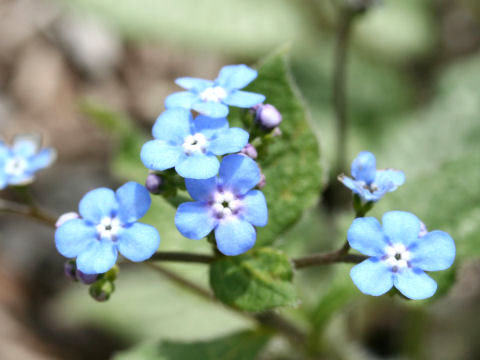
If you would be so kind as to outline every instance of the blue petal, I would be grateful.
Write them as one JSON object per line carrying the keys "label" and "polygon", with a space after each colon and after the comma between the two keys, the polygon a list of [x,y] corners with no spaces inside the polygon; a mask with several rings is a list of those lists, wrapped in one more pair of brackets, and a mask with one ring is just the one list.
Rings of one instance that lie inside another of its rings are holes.
{"label": "blue petal", "polygon": [[421,222],[416,216],[410,213],[401,211],[391,211],[384,214],[382,220],[384,234],[388,237],[391,243],[402,243],[407,247],[418,239],[418,235],[421,227]]}
{"label": "blue petal", "polygon": [[240,89],[244,87],[254,80],[257,76],[257,71],[243,64],[239,65],[232,65],[224,66],[220,71],[219,75],[216,80],[215,83],[227,89],[231,90],[236,89]]}
{"label": "blue petal", "polygon": [[201,92],[207,88],[213,86],[213,81],[203,79],[199,78],[187,77],[180,77],[175,80],[175,83],[181,87],[182,87],[188,90],[193,90],[196,92]]}
{"label": "blue petal", "polygon": [[266,201],[265,197],[261,191],[257,190],[253,190],[248,192],[242,201],[244,209],[242,213],[243,219],[255,226],[265,226],[268,221],[268,210]]}
{"label": "blue petal", "polygon": [[193,104],[199,100],[198,95],[195,94],[189,91],[184,91],[180,92],[173,93],[167,96],[165,100],[165,108],[169,110],[177,108],[190,109],[192,108]]}
{"label": "blue petal", "polygon": [[217,245],[219,251],[225,255],[233,256],[241,254],[249,250],[254,246],[256,238],[256,233],[254,227],[249,222],[240,220],[232,216],[231,218],[221,221],[215,230],[215,237]]}
{"label": "blue petal", "polygon": [[209,139],[219,132],[229,128],[228,122],[226,118],[213,118],[202,115],[198,115],[193,122],[193,126],[194,130],[191,132],[194,133],[200,132],[203,134]]}
{"label": "blue petal", "polygon": [[147,168],[154,170],[165,170],[173,167],[179,162],[186,156],[181,145],[170,145],[163,141],[159,140],[152,140],[145,143],[142,148],[140,156],[143,163]]}
{"label": "blue petal", "polygon": [[370,258],[353,267],[350,272],[350,275],[354,283],[360,291],[368,295],[377,296],[383,295],[391,289],[393,285],[393,275],[391,271],[384,261],[381,261],[375,258]]}
{"label": "blue petal", "polygon": [[225,188],[230,190],[239,195],[246,194],[251,189],[257,185],[260,180],[260,170],[255,161],[248,157],[240,155],[234,154],[224,157],[219,169],[219,176],[221,183]]}
{"label": "blue petal", "polygon": [[228,114],[229,110],[227,106],[221,103],[215,102],[196,102],[192,107],[192,109],[203,115],[213,118],[225,118]]}
{"label": "blue petal", "polygon": [[25,173],[20,175],[7,178],[7,182],[11,185],[24,185],[32,183],[34,181],[34,177],[33,174],[27,173]]}
{"label": "blue petal", "polygon": [[152,132],[155,139],[159,140],[163,140],[172,144],[183,144],[185,137],[191,134],[192,115],[189,110],[178,108],[170,109],[163,112],[157,119],[153,127]]}
{"label": "blue petal", "polygon": [[378,256],[382,255],[387,244],[386,240],[383,233],[382,228],[378,220],[372,217],[368,217],[364,218],[358,218],[354,220],[348,231],[347,236],[348,241],[351,247],[368,256]]}
{"label": "blue petal", "polygon": [[264,95],[251,92],[243,91],[236,91],[231,93],[225,98],[223,102],[228,105],[240,107],[245,108],[249,108],[264,102],[266,98]]}
{"label": "blue petal", "polygon": [[210,178],[201,180],[199,179],[185,179],[185,184],[188,192],[193,199],[197,201],[207,201],[211,199],[213,195],[217,188],[217,179],[215,176]]}
{"label": "blue petal", "polygon": [[28,170],[31,172],[34,172],[38,170],[49,166],[55,161],[57,154],[54,148],[44,148],[37,154],[32,157],[29,161],[29,166]]}
{"label": "blue petal", "polygon": [[242,129],[238,128],[230,128],[219,133],[209,142],[208,150],[217,155],[221,155],[238,152],[248,143],[249,133]]}
{"label": "blue petal", "polygon": [[372,153],[365,151],[361,151],[354,160],[351,167],[351,174],[356,180],[360,180],[365,182],[369,184],[375,180],[376,172],[376,161],[375,157]]}
{"label": "blue petal", "polygon": [[158,249],[160,242],[160,237],[158,231],[152,226],[135,222],[133,225],[120,231],[118,235],[118,249],[121,254],[128,259],[135,262],[143,261],[151,257]]}
{"label": "blue petal", "polygon": [[200,239],[208,235],[218,223],[218,220],[211,215],[209,206],[204,202],[187,202],[181,204],[178,208],[175,217],[175,224],[180,233],[185,237],[196,240]]}
{"label": "blue petal", "polygon": [[79,204],[79,212],[83,218],[90,221],[95,223],[99,223],[103,217],[110,217],[116,212],[118,207],[116,199],[115,194],[111,189],[105,188],[99,188],[90,191],[82,198]]}
{"label": "blue petal", "polygon": [[383,183],[384,184],[390,184],[389,189],[390,192],[395,190],[405,182],[405,175],[402,171],[391,169],[386,169],[384,170],[377,170],[376,175],[374,182],[377,186],[381,187]]}
{"label": "blue petal", "polygon": [[118,215],[123,224],[129,224],[134,222],[143,217],[147,212],[151,203],[150,195],[147,189],[143,186],[135,182],[128,182],[116,190],[116,196],[117,202],[119,206]]}
{"label": "blue petal", "polygon": [[213,177],[217,174],[220,165],[218,159],[212,154],[207,153],[207,154],[194,153],[193,155],[187,156],[180,161],[175,167],[176,170],[179,175],[185,178],[198,179],[207,179]]}
{"label": "blue petal", "polygon": [[401,271],[397,273],[394,279],[394,284],[397,289],[405,296],[411,299],[418,300],[425,299],[430,297],[436,292],[437,286],[436,282],[425,273],[418,269],[414,269],[406,268]]}
{"label": "blue petal", "polygon": [[412,261],[413,266],[428,271],[435,271],[444,270],[450,267],[454,262],[456,250],[454,241],[448,233],[436,230],[428,233],[423,237],[418,239],[417,241],[410,249],[412,256]]}
{"label": "blue petal", "polygon": [[72,258],[77,256],[89,246],[91,242],[96,241],[96,230],[94,226],[88,224],[82,219],[71,219],[58,228],[55,233],[55,241],[56,247],[60,254],[66,257]]}
{"label": "blue petal", "polygon": [[19,135],[14,138],[13,143],[12,149],[15,154],[27,158],[34,155],[37,151],[39,147],[41,140],[41,136],[34,134],[27,134],[25,135]]}
{"label": "blue petal", "polygon": [[104,273],[111,269],[116,262],[117,256],[117,249],[114,243],[110,240],[102,241],[97,240],[90,243],[86,249],[78,255],[76,262],[77,268],[85,274],[99,274]]}

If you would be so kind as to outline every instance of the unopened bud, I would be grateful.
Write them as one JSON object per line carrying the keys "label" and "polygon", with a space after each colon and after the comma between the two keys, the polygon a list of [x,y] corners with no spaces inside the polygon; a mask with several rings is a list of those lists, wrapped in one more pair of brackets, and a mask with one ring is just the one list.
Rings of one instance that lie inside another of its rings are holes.
{"label": "unopened bud", "polygon": [[62,214],[58,219],[55,225],[56,227],[57,228],[64,224],[65,223],[70,220],[79,218],[80,217],[78,213],[74,212],[67,212],[69,213]]}
{"label": "unopened bud", "polygon": [[107,301],[110,297],[113,292],[114,292],[115,288],[114,283],[107,279],[99,279],[90,286],[89,292],[92,298],[100,302]]}
{"label": "unopened bud", "polygon": [[159,175],[154,173],[150,173],[147,177],[145,182],[145,186],[150,193],[153,194],[157,194],[161,193],[164,187],[165,182],[163,178]]}
{"label": "unopened bud", "polygon": [[282,132],[280,128],[279,127],[275,127],[272,132],[272,136],[274,137],[278,137],[282,136]]}
{"label": "unopened bud", "polygon": [[420,238],[425,237],[423,236],[427,235],[428,231],[426,225],[422,222],[420,222],[420,230],[418,236]]}
{"label": "unopened bud", "polygon": [[263,128],[268,129],[273,129],[278,126],[282,121],[282,114],[278,111],[276,107],[270,104],[258,104],[254,109],[256,110],[256,114],[255,118],[256,122],[260,124]]}
{"label": "unopened bud", "polygon": [[257,151],[255,147],[249,143],[245,145],[245,146],[240,152],[240,154],[242,154],[253,159],[256,159],[258,155]]}
{"label": "unopened bud", "polygon": [[262,174],[261,172],[261,175],[259,183],[257,185],[258,188],[261,189],[266,185],[266,177],[263,172]]}
{"label": "unopened bud", "polygon": [[93,283],[98,279],[99,275],[97,274],[86,274],[81,271],[77,269],[76,272],[76,278],[86,285],[89,285]]}
{"label": "unopened bud", "polygon": [[77,281],[76,274],[76,261],[74,260],[69,260],[64,263],[64,272],[67,278],[68,278],[73,281]]}

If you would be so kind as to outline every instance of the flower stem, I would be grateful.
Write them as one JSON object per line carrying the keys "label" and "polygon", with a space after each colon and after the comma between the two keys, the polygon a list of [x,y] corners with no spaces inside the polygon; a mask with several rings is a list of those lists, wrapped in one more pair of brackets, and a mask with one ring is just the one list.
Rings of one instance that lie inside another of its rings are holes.
{"label": "flower stem", "polygon": [[360,263],[368,257],[362,255],[350,254],[345,253],[344,247],[340,248],[342,249],[333,252],[327,253],[322,253],[314,254],[299,258],[293,259],[292,262],[296,269],[301,269],[314,266],[331,264],[334,263]]}
{"label": "flower stem", "polygon": [[192,263],[201,263],[208,264],[212,263],[215,259],[215,257],[211,255],[203,254],[198,254],[182,252],[156,252],[148,261],[170,261],[175,262],[173,261]]}
{"label": "flower stem", "polygon": [[8,213],[13,214],[20,215],[31,218],[54,228],[57,218],[51,214],[43,210],[31,205],[26,205],[11,201],[0,199],[0,212]]}

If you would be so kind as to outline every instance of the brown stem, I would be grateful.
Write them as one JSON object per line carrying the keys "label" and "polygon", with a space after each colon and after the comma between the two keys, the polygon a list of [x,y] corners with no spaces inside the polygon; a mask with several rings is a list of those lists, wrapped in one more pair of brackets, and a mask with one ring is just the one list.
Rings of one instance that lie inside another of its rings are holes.
{"label": "brown stem", "polygon": [[0,212],[2,212],[19,215],[32,218],[49,226],[54,227],[58,218],[38,208],[31,206],[21,204],[16,202],[0,199]]}
{"label": "brown stem", "polygon": [[174,261],[192,263],[199,263],[208,264],[212,263],[215,259],[215,257],[210,255],[204,254],[199,254],[180,252],[156,252],[148,261]]}
{"label": "brown stem", "polygon": [[323,253],[315,254],[299,258],[293,259],[292,261],[296,269],[301,269],[314,266],[331,264],[332,263],[337,263],[341,262],[346,263],[359,263],[368,258],[363,255],[349,254],[345,253],[344,247],[339,250],[333,252],[327,253]]}

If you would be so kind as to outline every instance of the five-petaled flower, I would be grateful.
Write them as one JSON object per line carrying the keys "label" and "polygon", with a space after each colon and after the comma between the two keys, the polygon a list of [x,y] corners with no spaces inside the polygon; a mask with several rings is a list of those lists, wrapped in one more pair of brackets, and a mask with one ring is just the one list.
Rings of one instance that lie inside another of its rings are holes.
{"label": "five-petaled flower", "polygon": [[266,201],[262,192],[258,190],[252,190],[260,180],[260,171],[255,161],[245,156],[234,154],[225,157],[221,163],[218,177],[214,177],[203,180],[186,179],[185,183],[189,193],[195,201],[181,204],[178,209],[175,218],[175,223],[181,234],[190,239],[201,239],[214,230],[216,242],[219,251],[226,255],[238,255],[247,251],[254,245],[256,238],[256,232],[254,226],[266,226],[268,218],[268,213]]}
{"label": "five-petaled flower", "polygon": [[387,192],[395,191],[397,187],[403,184],[405,180],[405,176],[402,171],[391,169],[376,170],[376,158],[372,153],[362,150],[354,160],[351,167],[351,172],[353,179],[344,175],[340,175],[338,178],[345,186],[352,190],[355,194],[359,195],[362,200],[375,202],[382,198]]}
{"label": "five-petaled flower", "polygon": [[265,100],[265,96],[260,94],[240,90],[254,80],[257,76],[257,71],[243,64],[241,65],[229,65],[222,68],[217,78],[213,81],[196,78],[186,77],[182,77],[175,80],[176,84],[188,90],[174,93],[168,96],[165,101],[165,106],[167,109],[179,107],[187,109],[192,109],[203,115],[215,118],[219,118],[226,117],[229,111],[228,106],[233,106],[245,108],[249,108],[261,103]]}
{"label": "five-petaled flower", "polygon": [[9,185],[25,185],[33,181],[35,173],[39,170],[49,166],[56,160],[56,151],[51,148],[46,148],[40,149],[40,144],[41,140],[39,136],[33,135],[21,135],[14,138],[12,148],[0,141],[0,190]]}
{"label": "five-petaled flower", "polygon": [[191,112],[185,109],[177,108],[167,110],[159,116],[152,130],[155,139],[147,142],[143,147],[141,153],[141,159],[146,167],[153,170],[164,170],[174,167],[178,174],[185,178],[200,179],[211,178],[217,174],[220,164],[216,156],[238,152],[248,143],[249,133],[239,128],[229,128],[226,118],[210,118],[199,114],[193,121]]}
{"label": "five-petaled flower", "polygon": [[72,218],[60,224],[55,233],[55,241],[58,251],[64,256],[70,258],[76,257],[77,268],[85,274],[91,274],[104,273],[113,267],[117,259],[118,251],[129,260],[136,262],[144,261],[152,256],[158,248],[160,241],[160,237],[155,227],[137,222],[148,211],[151,201],[149,192],[141,185],[134,182],[128,182],[122,186],[115,192],[107,188],[98,188],[87,193],[81,200],[79,204],[79,212],[82,218]]}
{"label": "five-petaled flower", "polygon": [[425,229],[419,219],[411,213],[399,211],[392,211],[384,214],[381,225],[375,218],[371,217],[355,219],[348,231],[347,239],[351,247],[370,257],[352,268],[350,274],[355,285],[365,294],[377,296],[384,294],[394,286],[405,296],[412,299],[424,299],[432,296],[437,288],[436,282],[423,271],[443,271],[451,266],[455,257],[455,244],[450,235],[442,231],[432,231],[425,234]]}

